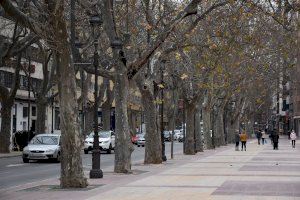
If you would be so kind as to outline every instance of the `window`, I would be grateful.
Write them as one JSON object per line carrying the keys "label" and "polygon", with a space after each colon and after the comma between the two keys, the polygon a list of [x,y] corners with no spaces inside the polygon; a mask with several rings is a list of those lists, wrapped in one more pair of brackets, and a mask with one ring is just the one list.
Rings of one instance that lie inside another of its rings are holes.
{"label": "window", "polygon": [[23,116],[24,118],[28,117],[28,107],[23,107]]}
{"label": "window", "polygon": [[6,87],[11,88],[13,80],[13,73],[4,71],[0,71],[0,83],[2,84]]}
{"label": "window", "polygon": [[57,136],[38,136],[34,137],[31,141],[30,144],[34,144],[47,145],[57,145],[59,140],[59,137]]}
{"label": "window", "polygon": [[36,116],[36,107],[34,105],[32,108],[32,116]]}

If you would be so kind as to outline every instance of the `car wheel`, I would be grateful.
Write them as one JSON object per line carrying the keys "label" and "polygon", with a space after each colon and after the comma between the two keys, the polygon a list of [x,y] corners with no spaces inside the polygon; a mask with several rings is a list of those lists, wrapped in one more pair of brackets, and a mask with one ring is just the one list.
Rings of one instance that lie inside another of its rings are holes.
{"label": "car wheel", "polygon": [[109,149],[105,152],[107,152],[107,154],[111,154],[112,147],[110,143]]}
{"label": "car wheel", "polygon": [[143,148],[145,145],[142,145]]}
{"label": "car wheel", "polygon": [[86,149],[84,149],[84,154],[88,154],[89,151]]}
{"label": "car wheel", "polygon": [[29,163],[29,159],[27,158],[23,158],[23,162],[25,163]]}
{"label": "car wheel", "polygon": [[58,152],[56,160],[57,163],[60,163],[61,159],[61,157],[60,152]]}
{"label": "car wheel", "polygon": [[136,145],[139,147],[140,147],[140,145]]}

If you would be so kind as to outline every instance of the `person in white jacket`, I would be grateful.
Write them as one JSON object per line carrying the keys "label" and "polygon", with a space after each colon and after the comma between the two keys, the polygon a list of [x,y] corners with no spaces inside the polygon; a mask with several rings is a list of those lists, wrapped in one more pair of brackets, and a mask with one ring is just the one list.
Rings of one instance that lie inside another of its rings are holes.
{"label": "person in white jacket", "polygon": [[297,136],[296,135],[295,131],[293,129],[290,134],[290,138],[292,142],[292,148],[295,148],[295,144]]}

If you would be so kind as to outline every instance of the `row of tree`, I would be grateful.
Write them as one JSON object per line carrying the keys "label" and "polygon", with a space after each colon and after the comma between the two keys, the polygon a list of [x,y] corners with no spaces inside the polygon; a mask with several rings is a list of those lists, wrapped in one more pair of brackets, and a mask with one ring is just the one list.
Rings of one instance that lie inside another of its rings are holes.
{"label": "row of tree", "polygon": [[[43,63],[43,82],[35,91],[39,121],[45,122],[46,106],[57,94],[59,98],[62,138],[61,187],[87,187],[87,181],[83,173],[80,151],[82,146],[82,138],[80,134],[78,113],[79,103],[88,108],[88,89],[95,74],[104,77],[99,93],[97,101],[101,101],[106,91],[107,101],[100,105],[108,111],[114,98],[115,102],[116,124],[115,173],[127,173],[131,171],[131,155],[133,148],[130,138],[130,119],[128,111],[128,93],[131,87],[136,86],[141,94],[141,100],[145,115],[146,130],[145,163],[158,164],[162,162],[158,108],[164,100],[164,111],[168,117],[168,129],[174,130],[178,116],[178,100],[182,99],[186,126],[185,154],[193,154],[204,150],[199,121],[203,121],[205,147],[209,149],[232,142],[234,130],[243,122],[247,131],[251,131],[256,113],[268,113],[272,98],[279,85],[279,74],[287,75],[297,66],[299,50],[296,38],[299,37],[299,19],[295,16],[299,9],[299,2],[286,0],[278,1],[192,0],[183,2],[162,0],[90,1],[82,0],[58,1],[22,1],[0,0],[3,16],[11,20],[12,37],[8,40],[0,39],[1,66],[15,66],[15,80],[10,90],[0,85],[1,117],[0,152],[8,151],[11,115],[11,110],[18,85],[19,72],[22,68],[21,59],[24,52],[34,44],[38,45]],[[83,65],[78,63],[92,63],[91,54],[94,50],[92,45],[95,40],[101,41],[99,46],[100,66],[96,73],[91,65]],[[94,27],[93,35],[88,22],[91,15],[102,15],[103,23],[102,27]],[[58,93],[49,96],[49,90],[54,87],[58,87]],[[43,132],[45,124],[37,126],[37,131]],[[77,99],[76,90],[81,87],[81,97]],[[75,47],[78,40],[83,44],[80,50]],[[166,94],[163,100],[159,94],[162,88]],[[76,82],[76,73],[80,74],[81,83]],[[13,57],[17,64],[9,65]],[[110,91],[112,82],[114,91]]]}

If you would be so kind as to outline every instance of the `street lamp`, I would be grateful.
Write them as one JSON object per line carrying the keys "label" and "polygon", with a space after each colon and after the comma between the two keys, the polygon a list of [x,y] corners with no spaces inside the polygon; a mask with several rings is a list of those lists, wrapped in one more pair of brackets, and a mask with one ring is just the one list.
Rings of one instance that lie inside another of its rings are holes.
{"label": "street lamp", "polygon": [[27,67],[28,73],[27,85],[28,87],[28,126],[27,130],[28,128],[28,133],[27,142],[29,145],[30,137],[30,130],[31,132],[30,125],[30,120],[31,102],[30,97],[31,99],[30,95],[31,91],[30,93],[31,87],[30,89],[31,73],[31,53],[29,50],[28,63],[28,69]]}
{"label": "street lamp", "polygon": [[51,107],[52,111],[51,120],[51,131],[52,135],[54,131],[54,118],[53,120],[54,112],[54,96],[53,98],[54,93],[54,89],[52,87],[51,92]]}
{"label": "street lamp", "polygon": [[167,161],[167,159],[165,153],[165,149],[164,132],[163,114],[164,104],[164,76],[163,72],[164,74],[166,60],[162,60],[161,71],[161,110],[160,108],[161,116],[161,135],[162,151],[162,159],[163,161]]}
{"label": "street lamp", "polygon": [[92,168],[90,171],[90,178],[103,178],[103,173],[101,169],[100,168],[100,149],[99,145],[98,124],[98,96],[97,98],[98,90],[98,75],[97,71],[99,63],[99,57],[97,49],[98,47],[98,40],[95,35],[95,26],[99,26],[103,23],[100,15],[92,15],[89,21],[92,28],[92,33],[94,40],[94,55],[93,62],[95,73],[94,95],[94,102],[95,100],[94,109],[94,139],[92,155]]}

